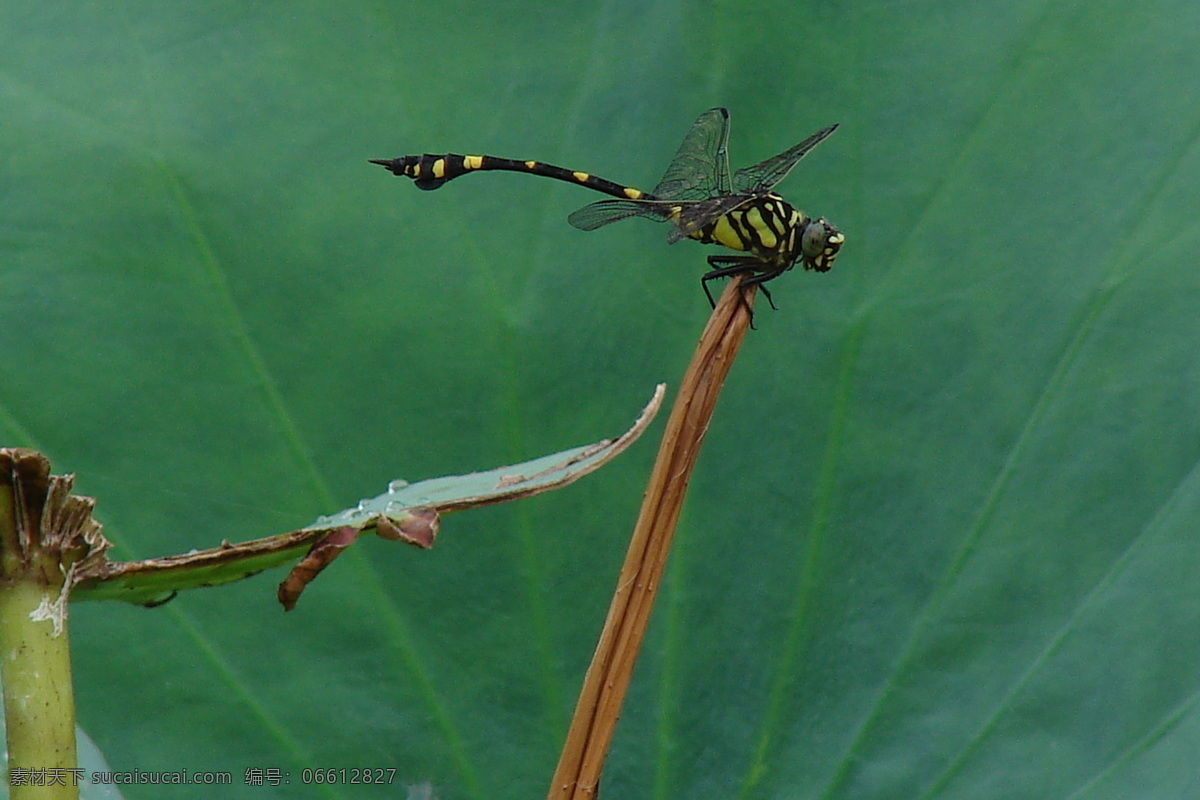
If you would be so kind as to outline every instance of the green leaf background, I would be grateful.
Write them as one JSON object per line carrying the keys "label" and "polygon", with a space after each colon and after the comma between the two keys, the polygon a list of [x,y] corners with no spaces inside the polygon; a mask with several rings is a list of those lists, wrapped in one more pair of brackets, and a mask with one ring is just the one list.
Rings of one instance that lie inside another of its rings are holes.
{"label": "green leaf background", "polygon": [[[771,156],[832,121],[843,124],[780,188],[785,197],[840,224],[848,239],[834,272],[786,275],[772,286],[779,313],[763,310],[717,410],[605,776],[604,796],[662,798],[1181,798],[1200,794],[1200,644],[1200,271],[1198,263],[1200,7],[1193,3],[728,2],[47,4],[15,0],[0,35],[0,442],[41,448],[90,495],[121,557],[151,557],[289,530],[371,494],[396,476],[412,480],[516,462],[622,431],[658,380],[677,383],[708,309],[697,282],[709,250],[690,242],[667,247],[664,228],[634,221],[585,235],[564,217],[596,196],[579,188],[515,175],[479,174],[427,194],[365,162],[419,151],[483,152],[549,161],[649,188],[698,112],[719,104],[732,109],[734,168]],[[114,769],[232,771],[232,789],[125,787],[126,797],[391,798],[427,780],[446,798],[528,798],[544,794],[649,470],[653,446],[644,441],[604,471],[552,496],[448,518],[431,553],[367,540],[336,563],[286,616],[273,601],[281,571],[221,589],[194,591],[155,611],[109,603],[77,603],[71,617],[79,719]],[[302,786],[303,768],[395,767],[395,786]],[[285,770],[289,787],[244,786],[246,768]]]}

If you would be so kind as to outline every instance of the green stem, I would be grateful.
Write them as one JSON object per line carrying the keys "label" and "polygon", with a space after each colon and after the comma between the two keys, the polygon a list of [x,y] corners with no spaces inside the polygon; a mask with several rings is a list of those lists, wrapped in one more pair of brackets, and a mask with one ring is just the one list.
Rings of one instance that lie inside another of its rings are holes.
{"label": "green stem", "polygon": [[0,667],[7,731],[9,796],[14,800],[61,800],[78,798],[74,711],[68,639],[65,624],[65,608],[58,605],[62,586],[47,585],[38,578],[38,569],[24,577],[0,586]]}

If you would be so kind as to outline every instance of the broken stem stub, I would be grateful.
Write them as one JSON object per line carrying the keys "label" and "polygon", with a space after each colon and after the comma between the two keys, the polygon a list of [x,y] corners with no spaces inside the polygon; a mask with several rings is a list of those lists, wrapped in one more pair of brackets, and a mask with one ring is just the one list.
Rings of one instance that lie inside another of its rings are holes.
{"label": "broken stem stub", "polygon": [[[76,570],[101,558],[108,544],[91,515],[94,500],[70,494],[73,477],[51,475],[49,461],[37,451],[3,447],[0,451],[0,669],[7,729],[9,797],[70,798],[78,796],[78,786],[70,779],[76,766],[73,695],[67,627],[67,602]],[[46,786],[47,775],[62,774],[67,779]]]}

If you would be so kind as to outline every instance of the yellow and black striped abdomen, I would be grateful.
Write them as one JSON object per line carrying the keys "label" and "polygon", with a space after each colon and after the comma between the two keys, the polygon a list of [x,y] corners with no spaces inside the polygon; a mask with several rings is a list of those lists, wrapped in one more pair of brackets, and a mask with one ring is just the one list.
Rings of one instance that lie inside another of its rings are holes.
{"label": "yellow and black striped abdomen", "polygon": [[496,170],[529,173],[587,187],[621,199],[636,200],[647,198],[647,194],[635,188],[624,186],[584,172],[568,170],[554,165],[536,161],[523,161],[484,155],[432,154],[402,156],[393,160],[375,160],[371,162],[383,165],[395,174],[413,179],[417,187],[426,190],[437,189],[448,181],[465,174],[476,171]]}
{"label": "yellow and black striped abdomen", "polygon": [[769,193],[750,200],[691,233],[690,237],[704,243],[719,244],[731,249],[750,253],[768,265],[791,265],[798,256],[800,243],[797,231],[806,219],[804,215],[776,194]]}

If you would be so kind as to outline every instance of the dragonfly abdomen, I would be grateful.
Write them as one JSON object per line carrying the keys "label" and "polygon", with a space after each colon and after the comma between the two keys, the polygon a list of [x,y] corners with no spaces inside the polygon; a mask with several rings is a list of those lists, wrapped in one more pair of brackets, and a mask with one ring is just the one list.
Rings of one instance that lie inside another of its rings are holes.
{"label": "dragonfly abdomen", "polygon": [[395,174],[413,179],[418,188],[431,190],[439,188],[448,181],[470,172],[492,170],[528,173],[587,187],[624,200],[650,199],[650,195],[638,189],[618,184],[582,171],[574,171],[539,161],[523,161],[484,155],[432,154],[402,156],[392,160],[372,160],[372,163],[380,164]]}

